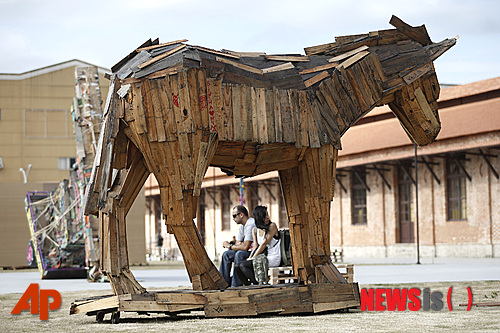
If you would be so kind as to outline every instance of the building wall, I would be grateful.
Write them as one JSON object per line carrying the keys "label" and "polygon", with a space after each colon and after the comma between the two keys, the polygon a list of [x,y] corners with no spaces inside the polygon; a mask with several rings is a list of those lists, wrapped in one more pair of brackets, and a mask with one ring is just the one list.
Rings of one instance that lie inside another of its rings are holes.
{"label": "building wall", "polygon": [[[0,157],[4,166],[0,171],[0,225],[2,229],[0,233],[0,267],[9,266],[14,267],[27,265],[26,253],[30,235],[24,204],[24,198],[27,191],[42,190],[53,190],[60,181],[69,177],[69,170],[58,170],[58,157],[76,158],[76,143],[73,131],[70,109],[75,93],[75,66],[91,65],[73,61],[68,64],[56,65],[20,75],[0,75]],[[127,219],[128,229],[129,258],[131,263],[145,263],[144,209],[145,201],[144,191],[139,196],[130,211]],[[109,81],[100,73],[100,87],[103,104],[107,96]],[[28,183],[24,185],[24,176],[18,169],[23,168],[26,172],[30,163],[32,167],[28,174]],[[42,110],[60,110],[58,111],[47,111],[47,118],[42,111],[26,116],[27,109]],[[47,133],[43,123],[47,119]]]}
{"label": "building wall", "polygon": [[[443,157],[426,158],[432,165],[432,169],[440,180],[441,184],[437,183],[428,169],[421,162],[418,169],[419,241],[422,256],[460,256],[481,257],[498,256],[499,232],[500,219],[498,211],[500,181],[494,177],[483,158],[472,151],[466,157],[465,168],[471,177],[470,181],[466,179],[467,197],[467,220],[450,221],[447,216],[446,163]],[[373,170],[369,170],[367,176],[367,184],[371,191],[367,193],[367,225],[352,225],[351,212],[350,184],[352,176],[345,172],[341,180],[347,190],[347,194],[336,184],[336,195],[332,204],[331,230],[332,234],[332,247],[344,247],[347,256],[367,257],[402,256],[414,256],[416,249],[416,243],[398,243],[398,189],[396,168],[392,165],[389,172],[383,172],[392,189],[384,185],[380,176]],[[490,157],[490,162],[496,170],[500,170],[500,158]],[[495,151],[484,149],[485,154],[495,155]],[[415,187],[412,185],[412,196],[415,203]],[[415,239],[417,234],[416,223],[414,224]]]}
{"label": "building wall", "polygon": [[[28,175],[28,182],[48,182],[61,180],[68,176],[68,170],[58,170],[58,157],[76,157],[76,144],[72,124],[70,109],[75,92],[75,66],[26,78],[22,80],[0,80],[0,107],[1,111],[0,130],[0,153],[4,166],[0,173],[0,183],[19,183],[24,181],[23,174],[18,170],[22,168],[26,171],[29,164],[33,165]],[[107,95],[109,81],[100,74],[101,95],[104,102]],[[30,109],[39,110],[34,112]],[[46,126],[43,122],[47,120]]]}

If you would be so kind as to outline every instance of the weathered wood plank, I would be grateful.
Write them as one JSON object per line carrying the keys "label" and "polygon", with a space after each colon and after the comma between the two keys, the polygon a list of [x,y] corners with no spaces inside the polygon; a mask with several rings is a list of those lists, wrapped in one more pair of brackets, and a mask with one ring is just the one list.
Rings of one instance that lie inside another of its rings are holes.
{"label": "weathered wood plank", "polygon": [[231,88],[227,84],[222,84],[222,100],[223,104],[222,104],[224,119],[224,126],[227,132],[227,140],[233,140],[234,136],[234,127],[232,117],[233,117],[232,100]]}
{"label": "weathered wood plank", "polygon": [[214,85],[216,80],[211,78],[206,78],[207,96],[207,103],[209,123],[210,133],[217,133],[221,130],[218,126],[217,118],[216,109],[217,103],[215,99],[215,89]]}
{"label": "weathered wood plank", "polygon": [[276,115],[275,110],[275,106],[274,93],[272,89],[265,89],[265,102],[267,126],[267,132],[268,142],[276,142],[276,128],[275,119]]}
{"label": "weathered wood plank", "polygon": [[330,74],[326,71],[324,71],[307,80],[304,83],[306,87],[309,87],[313,85],[330,76]]}
{"label": "weathered wood plank", "polygon": [[404,34],[413,39],[417,41],[423,45],[428,45],[432,44],[424,24],[423,26],[417,27],[413,27],[407,24],[397,17],[393,15],[389,23],[395,27]]}
{"label": "weathered wood plank", "polygon": [[346,60],[339,65],[340,66],[346,69],[350,66],[351,66],[365,57],[371,53],[367,51],[362,51],[358,53],[357,53]]}
{"label": "weathered wood plank", "polygon": [[145,47],[136,49],[137,53],[138,52],[145,50],[152,50],[158,48],[176,44],[183,43],[189,41],[186,39],[180,39],[182,40],[177,40],[159,44]]}
{"label": "weathered wood plank", "polygon": [[309,61],[309,57],[307,56],[301,56],[283,55],[265,55],[265,58],[270,61],[274,61],[293,62],[307,62]]}
{"label": "weathered wood plank", "polygon": [[155,57],[149,60],[138,65],[137,67],[140,69],[144,68],[154,63],[171,55],[181,50],[187,46],[185,45],[179,45],[179,46],[169,51]]}
{"label": "weathered wood plank", "polygon": [[287,62],[289,63],[286,63],[270,67],[262,69],[262,73],[265,74],[277,72],[288,69],[296,68],[295,67],[291,62]]}
{"label": "weathered wood plank", "polygon": [[314,68],[305,69],[299,72],[300,75],[315,73],[315,72],[324,71],[335,67],[338,66],[338,62],[333,62],[328,64],[314,67]]}
{"label": "weathered wood plank", "polygon": [[260,143],[265,144],[269,143],[268,129],[267,128],[268,122],[266,108],[266,92],[264,88],[255,88],[256,100],[256,111],[258,120],[257,129],[257,133],[258,137],[257,141]]}
{"label": "weathered wood plank", "polygon": [[162,103],[162,99],[161,97],[164,93],[162,89],[161,90],[160,80],[145,80],[149,82],[150,90],[149,90],[151,98],[151,103],[153,108],[154,114],[154,120],[157,131],[157,138],[159,142],[163,142],[167,140],[166,132],[164,124],[164,120],[168,114],[166,111],[165,105]]}
{"label": "weathered wood plank", "polygon": [[246,71],[256,74],[262,75],[264,74],[262,70],[251,66],[247,65],[221,57],[216,57],[216,61],[222,62],[223,63],[228,64],[232,66],[240,69]]}
{"label": "weathered wood plank", "polygon": [[328,59],[328,62],[331,63],[339,62],[340,61],[355,55],[360,52],[368,49],[368,46],[364,45],[355,49]]}

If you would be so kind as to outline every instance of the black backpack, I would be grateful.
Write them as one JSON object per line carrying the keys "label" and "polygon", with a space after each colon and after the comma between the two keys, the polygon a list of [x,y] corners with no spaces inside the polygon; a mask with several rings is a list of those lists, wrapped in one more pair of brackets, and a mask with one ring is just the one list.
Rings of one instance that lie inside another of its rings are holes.
{"label": "black backpack", "polygon": [[278,230],[278,235],[280,240],[281,254],[281,261],[280,266],[282,267],[287,266],[291,266],[292,262],[291,257],[291,240],[290,233],[289,229],[284,229],[282,230]]}

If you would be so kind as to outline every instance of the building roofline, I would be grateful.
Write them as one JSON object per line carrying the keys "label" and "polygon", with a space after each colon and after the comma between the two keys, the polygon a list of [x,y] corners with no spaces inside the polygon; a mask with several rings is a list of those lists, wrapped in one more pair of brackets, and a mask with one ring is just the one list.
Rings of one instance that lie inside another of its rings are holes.
{"label": "building roofline", "polygon": [[112,72],[111,70],[104,67],[97,66],[87,62],[76,59],[72,59],[67,61],[44,67],[21,73],[0,73],[0,80],[22,80],[53,72],[57,71],[71,67],[84,66],[95,66],[98,68],[98,72],[103,74]]}

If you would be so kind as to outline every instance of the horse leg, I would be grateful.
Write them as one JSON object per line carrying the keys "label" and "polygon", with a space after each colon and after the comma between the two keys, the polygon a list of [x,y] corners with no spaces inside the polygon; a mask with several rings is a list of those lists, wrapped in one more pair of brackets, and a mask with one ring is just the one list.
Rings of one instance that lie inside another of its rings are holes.
{"label": "horse leg", "polygon": [[205,290],[226,289],[228,285],[209,257],[202,243],[201,238],[193,220],[196,216],[198,197],[188,192],[184,192],[181,200],[175,200],[173,190],[170,186],[160,188],[161,199],[166,221],[167,231],[174,234],[180,250],[194,290]]}
{"label": "horse leg", "polygon": [[337,152],[332,146],[327,145],[320,148],[308,149],[297,167],[280,171],[280,180],[290,222],[290,232],[292,240],[292,252],[294,271],[302,281],[310,283],[320,283],[325,281],[336,282],[346,282],[342,276],[331,262],[329,229],[330,217],[330,204],[333,198],[333,183],[335,175]]}
{"label": "horse leg", "polygon": [[111,286],[115,295],[144,293],[146,290],[136,280],[129,268],[128,253],[126,231],[126,216],[145,182],[149,174],[143,160],[142,154],[136,153],[131,160],[129,168],[121,170],[118,176],[118,183],[110,190],[106,206],[100,212],[101,265],[103,270],[109,278]]}

